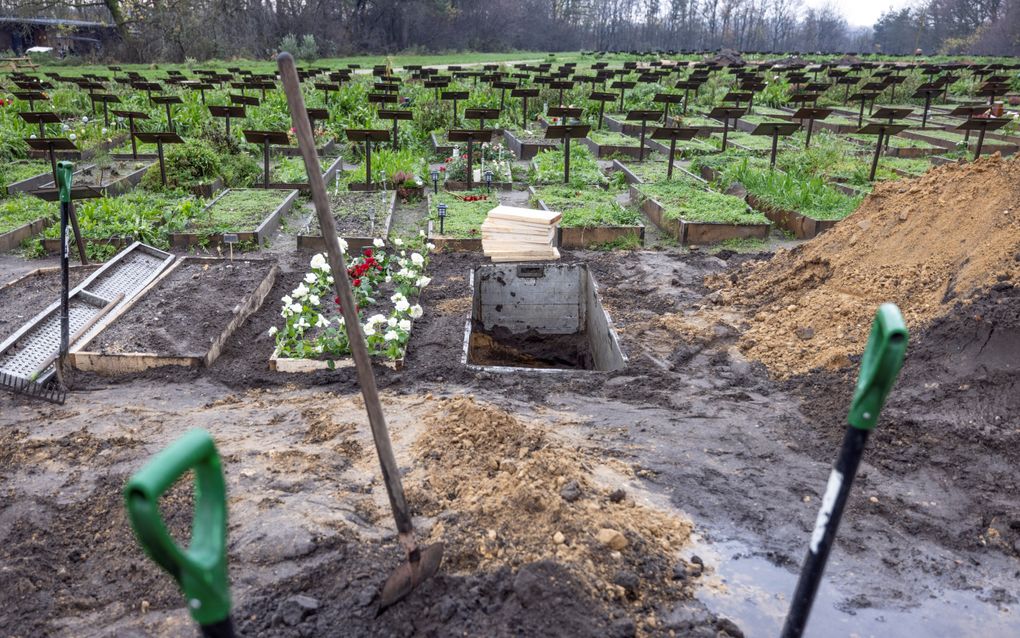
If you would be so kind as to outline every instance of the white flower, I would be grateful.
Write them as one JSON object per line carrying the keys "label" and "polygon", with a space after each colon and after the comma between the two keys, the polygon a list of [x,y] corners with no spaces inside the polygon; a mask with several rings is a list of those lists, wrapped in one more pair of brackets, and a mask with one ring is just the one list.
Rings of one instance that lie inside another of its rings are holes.
{"label": "white flower", "polygon": [[338,241],[341,253],[345,253],[348,249],[348,245],[346,241],[343,237],[338,236]]}
{"label": "white flower", "polygon": [[336,321],[339,326],[345,326],[345,320],[343,316],[339,316]]}
{"label": "white flower", "polygon": [[393,341],[398,339],[399,335],[394,331],[390,330],[385,333],[384,338],[385,341]]}
{"label": "white flower", "polygon": [[417,319],[423,316],[423,310],[421,306],[416,304],[410,308],[409,314],[412,319]]}
{"label": "white flower", "polygon": [[106,135],[108,133],[108,129],[104,127],[103,129],[102,127],[101,133],[102,135]]}
{"label": "white flower", "polygon": [[305,317],[301,316],[296,325],[297,328],[302,330],[310,327],[310,325],[307,321]]}
{"label": "white flower", "polygon": [[36,134],[31,134],[30,137],[30,139],[35,139],[37,138]]}
{"label": "white flower", "polygon": [[317,281],[317,277],[312,273],[307,273],[305,276],[304,281],[309,284],[313,284]]}
{"label": "white flower", "polygon": [[300,313],[302,310],[302,305],[298,303],[295,302],[289,307],[291,312],[294,313]]}
{"label": "white flower", "polygon": [[400,254],[402,257],[406,257],[406,251],[401,249]]}
{"label": "white flower", "polygon": [[402,300],[406,299],[404,295],[398,291],[392,295],[390,299],[393,303],[397,303]]}
{"label": "white flower", "polygon": [[390,317],[387,321],[387,325],[392,328],[397,326],[398,320],[394,317]]}
{"label": "white flower", "polygon": [[283,318],[289,318],[293,313],[290,306],[288,305],[283,308],[280,313]]}
{"label": "white flower", "polygon": [[426,248],[430,251],[431,251],[435,250],[436,246],[432,243],[430,242],[426,244]]}
{"label": "white flower", "polygon": [[309,295],[309,301],[312,306],[319,306],[321,301],[320,297],[316,295],[312,294],[313,295]]}
{"label": "white flower", "polygon": [[411,330],[411,321],[408,319],[404,319],[398,322],[398,327],[405,333]]}
{"label": "white flower", "polygon": [[70,126],[68,124],[64,123],[61,126],[61,130],[65,132],[69,130],[70,130]]}
{"label": "white flower", "polygon": [[292,291],[292,293],[296,299],[300,299],[304,297],[308,294],[309,290],[302,282],[299,286]]}
{"label": "white flower", "polygon": [[376,333],[374,325],[372,322],[369,322],[364,325],[363,329],[365,336],[374,336]]}
{"label": "white flower", "polygon": [[312,269],[317,270],[321,270],[326,272],[330,272],[330,267],[324,255],[320,253],[315,255],[312,259],[310,264]]}
{"label": "white flower", "polygon": [[376,323],[381,324],[386,323],[387,320],[385,316],[381,314],[376,314],[368,319],[368,323],[375,325]]}
{"label": "white flower", "polygon": [[431,278],[426,276],[422,276],[417,279],[416,284],[417,288],[423,288],[427,286],[431,282]]}
{"label": "white flower", "polygon": [[330,324],[330,320],[321,314],[319,314],[316,323],[316,327],[328,327]]}
{"label": "white flower", "polygon": [[293,302],[293,300],[289,295],[285,295],[281,300],[284,305],[287,306],[291,305]]}
{"label": "white flower", "polygon": [[404,299],[403,299],[395,303],[395,310],[399,312],[405,312],[410,308],[410,304]]}
{"label": "white flower", "polygon": [[393,240],[393,243],[397,246],[402,246],[403,244],[403,240],[398,237]]}
{"label": "white flower", "polygon": [[271,326],[268,331],[269,336],[273,336],[277,334],[278,330],[276,326]]}
{"label": "white flower", "polygon": [[411,258],[412,263],[419,267],[423,265],[425,261],[424,257],[420,253],[414,252],[416,253],[412,253]]}
{"label": "white flower", "polygon": [[87,124],[89,122],[89,118],[87,116],[83,116],[82,118],[82,122],[85,124]]}
{"label": "white flower", "polygon": [[73,133],[70,133],[68,137],[71,141],[75,141],[77,139],[77,135]]}
{"label": "white flower", "polygon": [[386,283],[391,283],[392,279],[393,278],[389,275],[386,275],[385,280]]}
{"label": "white flower", "polygon": [[381,248],[384,247],[385,243],[383,239],[379,238],[375,238],[373,241],[373,245],[377,248]]}
{"label": "white flower", "polygon": [[419,232],[419,237],[425,237],[426,235],[425,231],[420,229]]}
{"label": "white flower", "polygon": [[327,278],[327,282],[331,285],[334,284],[335,281],[333,276],[331,275],[330,274]]}

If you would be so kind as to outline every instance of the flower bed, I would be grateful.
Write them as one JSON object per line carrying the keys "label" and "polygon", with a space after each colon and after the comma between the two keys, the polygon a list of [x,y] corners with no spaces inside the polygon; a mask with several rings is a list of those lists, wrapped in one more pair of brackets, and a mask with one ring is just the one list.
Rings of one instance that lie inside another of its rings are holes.
{"label": "flower bed", "polygon": [[[153,163],[147,160],[115,160],[106,165],[89,165],[75,171],[72,180],[73,185],[77,187],[89,187],[109,197],[125,193],[135,187],[142,179]],[[51,176],[47,175],[47,179],[38,187],[41,189],[53,189],[57,188]]]}
{"label": "flower bed", "polygon": [[429,134],[435,156],[438,157],[446,157],[452,155],[454,146],[447,138],[446,133],[439,133],[433,132]]}
{"label": "flower bed", "polygon": [[[337,233],[346,241],[350,250],[356,254],[366,247],[372,247],[374,238],[384,238],[388,236],[396,200],[396,190],[382,193],[356,192],[349,191],[329,194],[330,206],[336,226]],[[313,215],[309,226],[297,236],[297,248],[306,250],[325,251],[325,245],[317,215]]]}
{"label": "flower bed", "polygon": [[[575,144],[571,146],[570,171],[570,184],[575,185],[594,185],[605,186],[608,182],[591,152],[583,145]],[[563,184],[564,162],[564,153],[562,148],[541,153],[531,160],[532,172],[529,179],[533,185]]]}
{"label": "flower bed", "polygon": [[[170,234],[181,230],[201,211],[201,202],[191,197],[182,198],[174,194],[159,194],[138,190],[120,196],[85,200],[74,203],[89,260],[104,261],[122,247],[137,241],[162,249],[170,248]],[[59,225],[55,224],[46,229],[41,243],[44,250],[52,254],[60,250]],[[56,210],[56,204],[50,203]]]}
{"label": "flower bed", "polygon": [[[396,238],[390,245],[380,239],[348,262],[348,275],[351,279],[359,317],[369,353],[392,367],[402,366],[414,320],[424,315],[421,306],[414,302],[431,279],[424,274],[428,264],[426,240],[420,236],[410,243]],[[351,366],[350,345],[329,265],[323,254],[317,254],[311,259],[310,270],[299,286],[281,299],[283,326],[269,329],[276,342],[276,347],[270,361],[271,369],[281,372],[301,372]],[[346,250],[345,242],[341,242],[341,249]]]}
{"label": "flower bed", "polygon": [[719,187],[724,189],[735,183],[741,184],[747,190],[747,201],[756,209],[761,211],[777,225],[793,233],[799,238],[810,238],[828,229],[855,210],[861,199],[860,195],[850,196],[827,184],[823,178],[806,174],[793,175],[777,170],[770,170],[766,161],[746,158],[736,161],[724,162],[724,157],[698,159],[692,164],[693,168],[707,168],[712,172]]}
{"label": "flower bed", "polygon": [[281,217],[290,210],[297,198],[298,191],[281,192],[274,190],[250,189],[228,189],[213,201],[181,232],[171,234],[171,242],[174,247],[181,248],[197,245],[218,245],[224,243],[224,234],[236,234],[238,243],[250,243],[259,246],[265,245],[279,227]]}
{"label": "flower bed", "polygon": [[[636,184],[666,180],[668,173],[668,163],[665,157],[657,154],[651,156],[643,162],[622,162],[618,160],[614,161],[614,169],[621,171],[626,177],[627,184]],[[673,173],[674,179],[700,179],[674,162]]]}
{"label": "flower bed", "polygon": [[18,247],[21,242],[43,231],[57,215],[58,205],[52,202],[48,202],[29,196],[19,195],[4,201],[0,202],[0,251],[11,250]]}
{"label": "flower bed", "polygon": [[768,220],[762,214],[751,211],[742,199],[708,190],[700,183],[692,179],[676,179],[630,186],[631,199],[641,203],[642,210],[658,227],[672,236],[682,244],[705,244],[740,238],[766,238],[769,230]]}
{"label": "flower bed", "polygon": [[[482,191],[468,191],[460,193],[441,191],[437,194],[428,193],[428,237],[439,249],[481,251],[481,225],[485,220],[489,211],[499,205],[499,199],[495,194]],[[443,224],[443,231],[440,235],[440,222],[437,208],[440,203],[447,204],[447,214]]]}
{"label": "flower bed", "polygon": [[135,372],[160,366],[207,367],[217,359],[231,336],[262,304],[274,284],[278,270],[277,262],[269,260],[229,260],[217,258],[184,257],[179,259],[129,302],[101,322],[94,338],[79,345],[71,355],[71,363],[75,368],[105,373]]}
{"label": "flower bed", "polygon": [[[267,188],[283,190],[297,190],[310,193],[310,186],[308,182],[308,177],[302,157],[292,157],[282,156],[271,160],[270,173],[270,182]],[[343,161],[342,155],[335,157],[320,157],[320,165],[323,171],[322,176],[324,181],[328,183],[335,179]],[[264,186],[261,176],[254,187],[258,188]]]}
{"label": "flower bed", "polygon": [[[492,187],[501,190],[511,190],[513,186],[513,163],[516,159],[513,153],[501,143],[483,143],[473,145],[472,152],[473,187],[485,185],[484,177],[485,171],[493,171]],[[468,190],[467,173],[468,168],[466,147],[462,153],[460,147],[454,146],[452,154],[446,158],[440,169],[446,190]]]}
{"label": "flower bed", "polygon": [[554,149],[560,144],[559,140],[549,140],[544,138],[544,131],[538,131],[519,129],[506,129],[503,134],[506,145],[515,156],[521,160],[529,160],[545,150]]}
{"label": "flower bed", "polygon": [[44,184],[52,181],[51,165],[48,161],[36,160],[21,160],[8,162],[0,166],[0,196],[5,196],[20,192],[28,192],[38,189]]}
{"label": "flower bed", "polygon": [[556,186],[546,186],[536,189],[532,187],[532,204],[542,209],[560,212],[562,216],[559,224],[558,245],[562,248],[574,249],[608,245],[643,246],[644,228],[640,211],[625,207],[617,200],[617,195],[626,191],[588,189],[578,190],[569,186]]}
{"label": "flower bed", "polygon": [[[591,131],[589,136],[580,140],[597,158],[602,159],[611,158],[615,156],[624,156],[632,158],[638,158],[641,150],[639,139],[620,133],[601,131]],[[646,141],[651,135],[650,131],[646,131]]]}

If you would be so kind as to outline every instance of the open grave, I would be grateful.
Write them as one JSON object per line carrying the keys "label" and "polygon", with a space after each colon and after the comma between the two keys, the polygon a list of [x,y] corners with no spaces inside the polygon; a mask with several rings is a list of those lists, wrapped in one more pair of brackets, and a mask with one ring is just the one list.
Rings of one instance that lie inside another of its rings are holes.
{"label": "open grave", "polygon": [[498,370],[520,369],[614,371],[625,367],[626,361],[610,319],[601,304],[597,286],[585,264],[495,264],[480,266],[472,271],[472,309],[465,333],[464,362],[469,365]]}

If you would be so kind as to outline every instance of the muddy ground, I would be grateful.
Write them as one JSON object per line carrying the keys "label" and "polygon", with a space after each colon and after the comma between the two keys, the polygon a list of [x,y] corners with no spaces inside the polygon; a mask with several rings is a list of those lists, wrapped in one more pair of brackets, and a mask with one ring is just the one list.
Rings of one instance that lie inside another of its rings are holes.
{"label": "muddy ground", "polygon": [[[471,309],[467,274],[482,258],[467,253],[435,256],[403,371],[376,369],[396,449],[420,528],[447,541],[450,566],[408,600],[376,618],[376,590],[400,557],[353,371],[342,370],[297,376],[268,371],[278,299],[298,284],[308,258],[276,249],[282,270],[265,306],[242,327],[209,370],[163,369],[116,379],[78,373],[69,403],[58,407],[0,394],[0,598],[0,634],[16,636],[187,635],[190,622],[172,582],[139,552],[125,521],[120,493],[124,481],[144,460],[193,426],[212,431],[223,456],[230,497],[230,557],[236,624],[243,635],[304,636],[348,635],[769,636],[778,633],[843,427],[853,375],[816,372],[779,383],[739,354],[734,342],[747,319],[711,305],[701,280],[754,256],[666,250],[629,253],[582,252],[564,258],[588,262],[630,362],[616,373],[492,374],[461,365],[465,322]],[[1020,633],[1015,585],[1020,574],[1020,509],[1018,487],[1016,344],[1020,342],[1017,294],[1007,287],[912,335],[909,359],[865,456],[809,627],[808,636],[1008,636]],[[440,508],[430,490],[429,436],[450,398],[470,396],[480,405],[508,411],[548,438],[521,458],[547,448],[578,455],[582,499],[596,516],[612,517],[620,501],[694,526],[691,538],[669,551],[639,542],[617,553],[582,540],[599,530],[581,529],[564,546],[590,551],[598,569],[586,570],[550,537],[546,556],[534,549],[516,558],[487,558],[487,537],[501,548],[505,529],[488,536],[466,509]],[[180,488],[165,507],[175,533],[184,534],[188,524],[188,491]],[[591,571],[606,572],[608,581],[587,579]],[[479,548],[464,539],[479,530]]]}

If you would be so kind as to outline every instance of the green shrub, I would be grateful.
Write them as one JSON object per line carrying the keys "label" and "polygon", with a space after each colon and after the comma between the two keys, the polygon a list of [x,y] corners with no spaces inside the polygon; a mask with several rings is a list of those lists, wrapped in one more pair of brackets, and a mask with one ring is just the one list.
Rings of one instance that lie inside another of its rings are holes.
{"label": "green shrub", "polygon": [[210,146],[198,140],[193,140],[181,145],[172,146],[165,154],[166,186],[162,185],[159,164],[155,164],[148,170],[142,180],[142,186],[151,191],[187,189],[194,185],[213,181],[222,174],[220,158]]}

